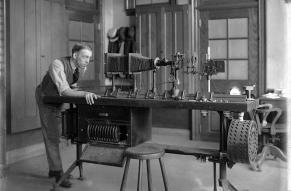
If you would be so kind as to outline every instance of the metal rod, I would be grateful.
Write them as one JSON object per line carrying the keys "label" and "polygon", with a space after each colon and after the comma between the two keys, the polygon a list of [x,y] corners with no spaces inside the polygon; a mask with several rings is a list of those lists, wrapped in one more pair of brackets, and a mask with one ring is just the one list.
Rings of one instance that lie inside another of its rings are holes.
{"label": "metal rod", "polygon": [[152,84],[152,93],[156,93],[156,70],[153,70],[153,74],[152,79],[153,79]]}
{"label": "metal rod", "polygon": [[136,74],[132,74],[133,76],[133,86],[134,84],[133,88],[133,92],[135,92],[137,89],[137,85]]}
{"label": "metal rod", "polygon": [[[222,154],[226,152],[225,137],[225,120],[224,113],[221,111],[219,111],[220,121],[220,154]],[[219,176],[220,182],[220,187],[221,185],[221,181],[226,180],[227,175],[226,172],[226,161],[222,158],[220,158],[220,178]]]}
{"label": "metal rod", "polygon": [[208,91],[210,94],[211,90],[211,76],[209,75],[207,76],[208,86]]}
{"label": "metal rod", "polygon": [[112,92],[115,91],[116,87],[115,86],[115,74],[112,74]]}

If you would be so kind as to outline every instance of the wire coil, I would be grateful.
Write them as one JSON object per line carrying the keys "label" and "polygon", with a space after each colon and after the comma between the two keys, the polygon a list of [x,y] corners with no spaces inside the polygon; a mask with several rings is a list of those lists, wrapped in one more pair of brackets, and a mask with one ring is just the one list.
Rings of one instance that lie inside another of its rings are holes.
{"label": "wire coil", "polygon": [[91,121],[89,122],[88,123],[87,130],[87,134],[90,141],[96,141],[109,142],[118,143],[120,140],[120,126],[117,124],[106,123],[101,121]]}

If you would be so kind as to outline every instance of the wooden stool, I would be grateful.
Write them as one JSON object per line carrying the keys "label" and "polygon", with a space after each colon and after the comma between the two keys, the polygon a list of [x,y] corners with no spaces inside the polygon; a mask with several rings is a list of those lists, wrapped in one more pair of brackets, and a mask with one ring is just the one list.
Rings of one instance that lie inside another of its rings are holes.
{"label": "wooden stool", "polygon": [[130,161],[130,159],[137,159],[139,160],[139,164],[138,179],[137,191],[141,190],[142,186],[141,182],[142,176],[142,166],[143,160],[146,160],[147,166],[148,187],[148,191],[152,191],[152,181],[150,165],[150,160],[155,159],[159,159],[160,166],[164,184],[165,190],[166,191],[168,191],[167,177],[166,176],[164,164],[162,158],[162,157],[165,153],[164,149],[153,143],[144,143],[135,147],[131,147],[129,148],[125,151],[125,155],[127,158],[121,186],[120,191],[124,191],[126,186],[126,183],[128,172]]}

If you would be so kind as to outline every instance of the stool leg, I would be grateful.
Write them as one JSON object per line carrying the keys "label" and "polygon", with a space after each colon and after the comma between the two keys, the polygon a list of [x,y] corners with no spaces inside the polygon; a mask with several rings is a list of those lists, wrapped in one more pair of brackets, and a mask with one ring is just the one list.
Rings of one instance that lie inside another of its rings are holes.
{"label": "stool leg", "polygon": [[147,162],[147,169],[148,183],[148,191],[152,191],[153,190],[152,187],[152,177],[150,164],[150,160],[145,161]]}
{"label": "stool leg", "polygon": [[162,158],[159,158],[160,165],[163,179],[164,183],[165,191],[168,191],[168,184],[166,174],[165,169]]}
{"label": "stool leg", "polygon": [[130,162],[130,158],[127,158],[126,163],[125,169],[124,172],[121,186],[120,191],[124,191],[126,186],[126,183],[128,172]]}
{"label": "stool leg", "polygon": [[143,160],[139,160],[139,167],[138,176],[138,180],[137,191],[141,191],[142,189],[142,168]]}

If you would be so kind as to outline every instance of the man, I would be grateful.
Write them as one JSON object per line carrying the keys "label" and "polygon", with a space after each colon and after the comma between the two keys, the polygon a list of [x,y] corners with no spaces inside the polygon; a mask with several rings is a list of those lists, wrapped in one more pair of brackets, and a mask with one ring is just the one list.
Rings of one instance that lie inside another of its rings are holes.
{"label": "man", "polygon": [[[41,83],[36,89],[36,100],[38,105],[44,142],[46,150],[47,157],[49,169],[49,177],[54,177],[57,181],[61,178],[63,171],[59,147],[60,140],[59,140],[61,128],[61,112],[63,104],[48,104],[43,102],[42,97],[48,95],[70,96],[75,97],[84,97],[89,105],[94,104],[94,99],[100,97],[93,93],[84,91],[78,91],[70,88],[72,85],[76,83],[79,77],[80,70],[85,71],[89,63],[90,59],[92,55],[92,51],[90,47],[82,44],[76,44],[72,49],[72,56],[54,60],[49,67],[49,68]],[[65,187],[71,187],[71,182],[67,179],[60,184],[60,186]]]}

